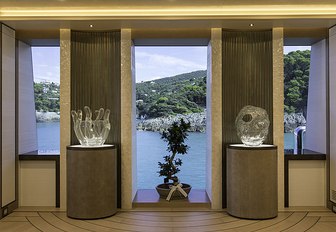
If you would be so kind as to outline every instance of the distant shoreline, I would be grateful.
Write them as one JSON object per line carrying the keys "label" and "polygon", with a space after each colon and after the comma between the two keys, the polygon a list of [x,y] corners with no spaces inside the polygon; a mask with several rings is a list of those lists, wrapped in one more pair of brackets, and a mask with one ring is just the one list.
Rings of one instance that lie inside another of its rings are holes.
{"label": "distant shoreline", "polygon": [[203,112],[202,113],[180,114],[174,116],[162,117],[154,118],[150,119],[142,120],[137,123],[136,129],[139,130],[144,131],[148,131],[161,132],[169,128],[173,122],[178,121],[182,119],[187,122],[190,122],[191,126],[189,130],[189,132],[205,132],[206,128],[206,114],[207,113]]}
{"label": "distant shoreline", "polygon": [[57,112],[40,112],[36,111],[36,122],[59,122],[60,120],[60,114],[59,112],[55,113]]}
{"label": "distant shoreline", "polygon": [[[137,130],[148,131],[155,131],[162,132],[162,130],[166,129],[175,121],[182,119],[186,121],[191,123],[191,127],[190,132],[205,132],[206,128],[206,112],[200,113],[193,113],[184,115],[180,114],[174,116],[162,117],[155,118],[142,120],[137,120],[137,124],[136,126]],[[301,125],[306,125],[306,120],[302,113],[290,113],[292,114],[284,113],[284,133],[293,133],[295,128]],[[36,112],[36,123],[51,122],[60,122],[60,116],[59,112]]]}

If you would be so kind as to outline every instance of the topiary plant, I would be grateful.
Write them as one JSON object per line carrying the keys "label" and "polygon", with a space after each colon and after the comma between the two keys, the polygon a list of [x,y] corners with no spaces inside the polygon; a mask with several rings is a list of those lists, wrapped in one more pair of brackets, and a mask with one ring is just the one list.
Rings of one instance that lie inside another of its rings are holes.
{"label": "topiary plant", "polygon": [[165,162],[158,162],[160,170],[159,172],[158,170],[159,176],[165,176],[164,183],[168,183],[170,179],[175,183],[179,183],[178,177],[174,175],[180,171],[179,166],[183,165],[182,164],[182,160],[180,158],[176,158],[177,153],[182,155],[186,154],[189,148],[185,143],[188,136],[187,132],[190,127],[190,123],[186,123],[182,118],[179,122],[174,122],[167,130],[163,132],[161,137],[167,144],[167,151],[172,153],[163,157]]}

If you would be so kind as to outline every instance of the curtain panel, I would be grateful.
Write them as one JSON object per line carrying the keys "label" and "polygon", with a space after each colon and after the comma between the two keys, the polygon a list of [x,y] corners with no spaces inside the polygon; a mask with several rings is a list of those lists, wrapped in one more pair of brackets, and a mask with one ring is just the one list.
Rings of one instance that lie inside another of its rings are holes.
{"label": "curtain panel", "polygon": [[222,165],[222,200],[223,208],[226,208],[226,164],[226,148],[228,144],[237,143],[242,143],[237,135],[235,124],[235,120],[239,112],[244,106],[249,105],[260,107],[266,110],[269,116],[270,123],[268,135],[264,143],[269,144],[273,144],[273,62],[272,39],[272,31],[227,31],[223,30],[222,35],[222,127],[223,152]]}
{"label": "curtain panel", "polygon": [[[120,32],[83,32],[71,31],[71,110],[77,110],[79,109],[83,110],[84,106],[89,106],[92,111],[102,108],[111,110],[110,118],[111,130],[105,143],[120,143],[120,61]],[[72,129],[71,143],[75,145],[79,143]]]}
{"label": "curtain panel", "polygon": [[222,63],[223,91],[222,95],[223,109],[223,143],[242,143],[237,135],[235,125],[235,119],[240,110],[247,105],[251,105],[263,108],[267,111],[271,124],[270,124],[268,137],[264,143],[273,143],[272,129],[273,125],[272,121],[273,115],[273,71],[272,52],[272,31],[235,32],[227,31],[223,31],[222,44],[223,42],[222,53]]}
{"label": "curtain panel", "polygon": [[[84,106],[89,106],[93,112],[93,117],[95,117],[94,110],[98,110],[101,108],[110,109],[110,119],[111,129],[105,143],[117,145],[117,183],[118,187],[117,196],[118,207],[121,208],[121,151],[120,147],[121,143],[121,88],[121,43],[120,31],[98,32],[87,32],[71,31],[71,110],[84,109]],[[71,144],[79,144],[73,129],[73,122],[71,128]]]}

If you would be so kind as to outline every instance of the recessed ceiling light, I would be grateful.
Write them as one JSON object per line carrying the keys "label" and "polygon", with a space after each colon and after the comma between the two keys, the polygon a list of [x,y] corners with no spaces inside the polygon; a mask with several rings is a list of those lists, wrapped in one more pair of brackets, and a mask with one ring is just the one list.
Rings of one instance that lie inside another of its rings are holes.
{"label": "recessed ceiling light", "polygon": [[255,25],[252,23],[248,25],[251,27],[253,27]]}
{"label": "recessed ceiling light", "polygon": [[94,26],[91,24],[88,26],[91,28]]}

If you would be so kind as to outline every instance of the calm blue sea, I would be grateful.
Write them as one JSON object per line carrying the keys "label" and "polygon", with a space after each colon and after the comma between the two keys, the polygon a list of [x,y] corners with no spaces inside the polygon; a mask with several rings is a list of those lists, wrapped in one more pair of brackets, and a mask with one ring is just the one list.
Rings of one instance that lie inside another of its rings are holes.
{"label": "calm blue sea", "polygon": [[284,136],[284,149],[294,149],[294,143],[295,145],[294,137],[294,133],[285,133]]}
{"label": "calm blue sea", "polygon": [[60,150],[60,123],[58,122],[47,122],[45,123],[37,123],[37,129],[38,145],[38,149],[40,153],[54,153],[59,154]]}
{"label": "calm blue sea", "polygon": [[[166,144],[161,138],[160,134],[157,132],[137,131],[137,167],[138,189],[152,189],[158,184],[163,183],[163,177],[158,177],[158,163],[159,161],[163,162],[163,156],[167,155]],[[181,181],[192,185],[193,188],[198,189],[205,189],[205,168],[206,138],[205,133],[190,133],[186,144],[191,147],[186,155],[176,155],[183,160],[182,161],[181,171],[177,175]]]}
{"label": "calm blue sea", "polygon": [[[163,160],[163,156],[167,154],[166,147],[166,143],[160,139],[161,137],[158,132],[137,131],[137,167],[138,189],[153,189],[158,184],[163,182],[163,177],[158,177],[158,162]],[[188,183],[192,185],[194,189],[205,189],[205,180],[206,138],[205,133],[189,133],[187,143],[190,148],[186,155],[179,155],[183,162],[181,170],[178,174],[180,181]],[[59,122],[53,122],[49,123],[37,123],[38,139],[38,148],[40,153],[59,153],[60,139]],[[285,149],[289,149],[294,147],[294,138],[292,133],[285,133]]]}

